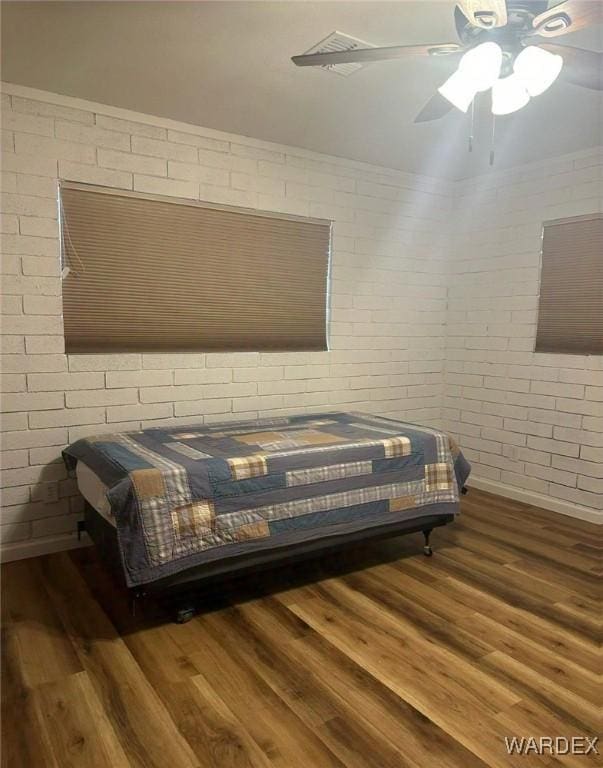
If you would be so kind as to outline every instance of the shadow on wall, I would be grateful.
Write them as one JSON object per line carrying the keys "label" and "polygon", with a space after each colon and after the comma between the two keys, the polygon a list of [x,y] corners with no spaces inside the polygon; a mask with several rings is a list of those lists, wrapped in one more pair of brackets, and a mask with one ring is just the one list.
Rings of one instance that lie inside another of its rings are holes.
{"label": "shadow on wall", "polygon": [[5,505],[2,515],[2,544],[24,543],[31,538],[37,539],[59,535],[72,534],[76,537],[77,521],[82,517],[84,506],[84,498],[79,494],[74,472],[68,472],[59,453],[56,459],[42,466],[2,468],[2,496],[10,494],[11,498],[4,500]]}

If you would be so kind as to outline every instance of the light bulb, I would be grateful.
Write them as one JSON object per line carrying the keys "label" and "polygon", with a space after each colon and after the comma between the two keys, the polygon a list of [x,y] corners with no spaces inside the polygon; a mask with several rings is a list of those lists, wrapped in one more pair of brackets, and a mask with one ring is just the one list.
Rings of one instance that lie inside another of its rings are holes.
{"label": "light bulb", "polygon": [[530,96],[536,96],[541,94],[550,87],[557,78],[563,66],[563,59],[561,55],[551,53],[537,46],[528,46],[522,50],[516,59],[513,68],[515,73],[521,80]]}
{"label": "light bulb", "polygon": [[498,78],[502,63],[502,50],[498,44],[491,42],[487,42],[479,45],[465,53],[460,62],[457,71],[438,89],[439,93],[461,111],[466,112],[477,92],[488,90]]}
{"label": "light bulb", "polygon": [[522,80],[515,73],[505,78],[498,79],[492,87],[492,113],[495,115],[504,115],[512,113],[524,107],[530,101],[530,96]]}

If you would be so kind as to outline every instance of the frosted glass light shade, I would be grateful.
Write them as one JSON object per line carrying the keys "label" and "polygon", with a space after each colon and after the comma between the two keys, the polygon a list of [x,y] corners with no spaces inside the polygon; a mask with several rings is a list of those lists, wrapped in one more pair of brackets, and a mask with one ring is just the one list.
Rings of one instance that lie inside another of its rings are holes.
{"label": "frosted glass light shade", "polygon": [[502,64],[502,49],[497,43],[491,42],[487,42],[481,44],[470,50],[463,56],[459,64],[458,71],[467,75],[473,82],[476,91],[485,91],[492,87],[492,86],[499,76]]}
{"label": "frosted glass light shade", "polygon": [[477,90],[469,77],[464,73],[457,70],[438,90],[440,94],[462,112],[466,112],[469,106],[475,97]]}
{"label": "frosted glass light shade", "polygon": [[504,115],[512,113],[524,107],[530,101],[530,96],[522,80],[515,73],[505,78],[498,79],[492,87],[492,111],[494,115]]}
{"label": "frosted glass light shade", "polygon": [[502,51],[498,43],[488,42],[479,45],[465,53],[460,62],[457,71],[438,89],[439,93],[461,111],[466,112],[477,92],[488,90],[498,78],[502,63]]}
{"label": "frosted glass light shade", "polygon": [[557,78],[563,66],[563,59],[561,55],[551,53],[537,46],[528,46],[518,54],[513,67],[514,72],[522,81],[530,96],[536,96],[541,94],[550,87]]}

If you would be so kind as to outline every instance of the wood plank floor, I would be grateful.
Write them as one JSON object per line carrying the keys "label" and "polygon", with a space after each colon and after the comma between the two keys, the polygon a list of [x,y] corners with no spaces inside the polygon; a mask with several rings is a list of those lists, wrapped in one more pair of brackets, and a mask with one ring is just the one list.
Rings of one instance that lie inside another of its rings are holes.
{"label": "wood plank floor", "polygon": [[7,564],[3,569],[3,714],[2,765],[11,768],[123,768],[251,767],[256,768],[461,768],[596,765],[596,756],[507,756],[504,736],[595,736],[601,732],[603,530],[599,527],[473,490],[463,501],[463,514],[456,524],[433,532],[434,558],[424,558],[420,534],[381,542],[228,585],[187,625],[173,625],[160,605],[147,606],[144,616],[131,618],[124,599],[103,571],[91,548]]}

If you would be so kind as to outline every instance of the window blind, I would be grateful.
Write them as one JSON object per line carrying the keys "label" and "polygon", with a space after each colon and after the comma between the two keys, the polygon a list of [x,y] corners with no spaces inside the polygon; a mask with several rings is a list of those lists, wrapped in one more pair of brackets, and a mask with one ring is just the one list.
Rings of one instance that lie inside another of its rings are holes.
{"label": "window blind", "polygon": [[327,348],[327,296],[331,222],[177,199],[164,198],[62,181],[60,188],[63,273],[63,312],[67,352],[250,350],[323,350]]}
{"label": "window blind", "polygon": [[603,354],[603,214],[588,215],[546,222],[543,229],[541,282],[536,347],[537,352],[592,354]]}

